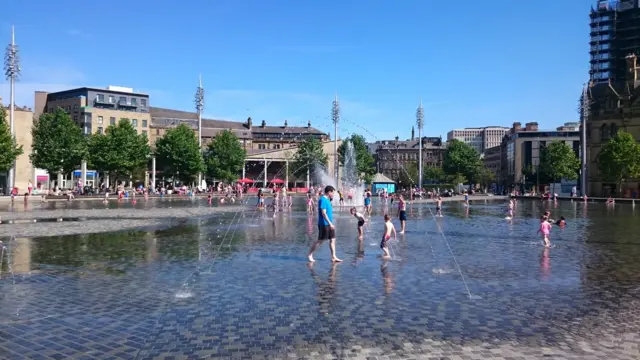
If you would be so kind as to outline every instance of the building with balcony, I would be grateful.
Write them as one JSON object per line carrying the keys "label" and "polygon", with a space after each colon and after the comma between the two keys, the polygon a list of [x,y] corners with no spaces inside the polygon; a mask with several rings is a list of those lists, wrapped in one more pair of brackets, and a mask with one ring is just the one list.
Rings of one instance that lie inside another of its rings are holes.
{"label": "building with balcony", "polygon": [[479,154],[483,154],[484,150],[500,145],[503,137],[509,131],[509,127],[487,126],[489,127],[473,128],[453,129],[447,133],[447,141],[455,139],[469,145],[476,150]]}
{"label": "building with balcony", "polygon": [[507,135],[504,136],[500,148],[500,173],[501,187],[505,189],[512,189],[528,183],[535,183],[537,180],[525,178],[528,173],[537,173],[540,163],[540,158],[545,146],[554,141],[564,141],[573,149],[578,157],[580,156],[580,132],[577,130],[570,130],[566,131],[558,130],[539,130],[537,122],[526,123],[523,129],[520,122],[515,122]]}
{"label": "building with balcony", "polygon": [[638,0],[597,0],[596,7],[591,9],[590,14],[590,79],[595,83],[624,81],[626,77],[626,57],[631,54],[640,55],[640,5]]}
{"label": "building with balcony", "polygon": [[34,114],[37,117],[46,112],[52,113],[57,108],[61,108],[66,111],[77,124],[83,129],[85,134],[101,133],[110,125],[115,125],[121,118],[128,118],[139,134],[148,134],[151,119],[149,111],[150,107],[149,95],[135,92],[130,88],[109,86],[105,88],[95,88],[85,87],[51,93],[40,91],[35,91]]}

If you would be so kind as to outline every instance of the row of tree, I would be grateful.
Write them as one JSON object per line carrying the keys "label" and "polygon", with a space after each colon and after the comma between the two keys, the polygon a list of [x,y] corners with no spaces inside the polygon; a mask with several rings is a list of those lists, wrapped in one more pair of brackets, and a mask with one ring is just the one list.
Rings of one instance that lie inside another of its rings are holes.
{"label": "row of tree", "polygon": [[[139,134],[128,119],[124,118],[114,125],[107,127],[104,133],[97,133],[86,137],[81,129],[64,110],[58,108],[55,112],[42,114],[34,123],[32,130],[32,153],[29,158],[35,167],[46,170],[52,178],[58,174],[68,174],[77,169],[83,160],[87,161],[88,167],[109,175],[112,180],[135,178],[139,180],[143,177],[152,156],[156,157],[158,170],[185,183],[192,182],[200,172],[212,178],[227,181],[236,180],[243,167],[246,153],[235,135],[229,131],[222,131],[209,143],[204,151],[200,150],[198,140],[193,130],[184,124],[168,130],[156,143],[155,149],[151,149],[146,134]],[[7,171],[23,150],[11,136],[6,122],[4,112],[0,111],[0,171]]]}

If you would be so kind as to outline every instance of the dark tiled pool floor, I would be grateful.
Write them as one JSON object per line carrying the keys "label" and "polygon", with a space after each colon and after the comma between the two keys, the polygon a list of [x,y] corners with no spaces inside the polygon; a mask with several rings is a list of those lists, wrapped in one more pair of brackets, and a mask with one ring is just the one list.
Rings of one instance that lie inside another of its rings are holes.
{"label": "dark tiled pool floor", "polygon": [[[356,240],[355,220],[344,212],[337,214],[338,253],[346,262],[332,266],[326,243],[318,252],[313,267],[305,261],[306,250],[317,235],[315,219],[298,210],[273,217],[251,211],[223,214],[166,230],[151,232],[127,232],[60,237],[4,239],[9,254],[5,254],[0,283],[0,358],[150,359],[155,358],[227,358],[486,359],[640,359],[640,244],[635,209],[621,206],[609,211],[599,204],[564,203],[557,206],[528,201],[520,204],[513,222],[504,221],[504,204],[473,204],[469,210],[456,203],[445,206],[445,217],[434,220],[427,205],[413,205],[409,210],[408,230],[393,247],[395,258],[389,262],[378,259],[382,208],[378,206],[363,243]],[[564,229],[552,229],[553,248],[544,250],[536,236],[539,212],[550,206],[554,217],[565,216],[569,225]],[[13,277],[7,264],[12,263]]]}

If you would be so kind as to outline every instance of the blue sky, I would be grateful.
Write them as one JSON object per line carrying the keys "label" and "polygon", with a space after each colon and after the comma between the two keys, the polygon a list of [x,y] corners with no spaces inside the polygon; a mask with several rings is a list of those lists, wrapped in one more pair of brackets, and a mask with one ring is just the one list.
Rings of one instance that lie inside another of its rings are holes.
{"label": "blue sky", "polygon": [[[582,85],[588,78],[588,13],[592,0],[483,1],[469,0],[448,1],[420,0],[328,0],[320,1],[268,0],[196,0],[181,2],[158,0],[92,2],[64,0],[6,0],[0,12],[0,43],[9,43],[11,24],[15,24],[17,41],[21,48],[23,75],[17,87],[18,104],[33,105],[33,90],[55,91],[76,86],[124,85],[150,94],[152,106],[193,110],[193,95],[201,72],[206,93],[205,114],[209,117],[244,120],[248,117],[278,126],[287,118],[290,125],[305,124],[309,118],[315,127],[334,133],[329,117],[333,96],[338,93],[342,109],[341,133],[359,132],[371,140],[409,136],[421,98],[425,109],[425,135],[444,135],[452,128],[493,125],[509,126],[513,121],[536,121],[546,129],[577,119],[576,106]],[[0,93],[8,103],[8,86],[2,78]]]}

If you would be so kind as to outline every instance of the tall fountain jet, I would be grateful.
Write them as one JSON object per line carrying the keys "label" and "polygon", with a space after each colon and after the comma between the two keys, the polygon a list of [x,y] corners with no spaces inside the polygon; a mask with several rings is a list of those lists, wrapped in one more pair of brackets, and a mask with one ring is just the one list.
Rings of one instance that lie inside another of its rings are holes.
{"label": "tall fountain jet", "polygon": [[[11,43],[7,46],[5,54],[4,65],[6,79],[10,81],[10,133],[13,138],[15,135],[14,119],[15,99],[15,84],[21,72],[19,54],[19,49],[15,42],[15,31],[13,26],[12,28],[12,34]],[[13,189],[15,185],[15,161],[9,172],[7,188]]]}
{"label": "tall fountain jet", "polygon": [[589,88],[589,84],[584,84],[583,91],[580,103],[581,105],[581,115],[580,113],[581,121],[581,184],[580,182],[582,195],[585,195],[587,192],[588,181],[587,172],[587,133],[586,129],[590,110]]}

